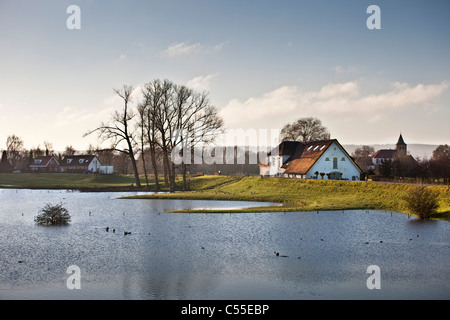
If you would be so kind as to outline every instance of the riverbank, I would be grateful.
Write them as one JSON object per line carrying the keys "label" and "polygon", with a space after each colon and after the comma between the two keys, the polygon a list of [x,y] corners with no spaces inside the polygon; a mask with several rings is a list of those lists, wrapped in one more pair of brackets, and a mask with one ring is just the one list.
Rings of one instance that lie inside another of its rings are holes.
{"label": "riverbank", "polygon": [[[188,182],[191,191],[183,192],[168,193],[166,189],[162,189],[162,193],[137,196],[126,198],[222,200],[235,200],[278,203],[282,205],[241,209],[232,212],[302,211],[345,210],[359,209],[368,210],[388,210],[409,213],[402,198],[411,189],[417,185],[373,182],[333,181],[251,177],[199,176],[189,178]],[[145,191],[153,192],[155,190],[154,181],[150,178],[148,188],[145,180],[141,177],[142,188],[136,188],[133,175],[97,175],[75,174],[23,174],[0,174],[0,188],[39,189],[68,189],[88,192]],[[440,193],[440,206],[436,218],[450,220],[450,188],[446,186],[427,186]],[[177,189],[181,191],[181,180],[179,180]],[[204,212],[222,212],[217,210]]]}
{"label": "riverbank", "polygon": [[[404,184],[343,181],[311,180],[274,178],[246,177],[241,178],[231,177],[204,176],[191,179],[191,191],[186,192],[158,194],[135,196],[126,198],[153,199],[187,199],[210,200],[228,200],[283,203],[283,206],[256,207],[237,210],[231,212],[308,211],[337,210],[352,210],[356,209],[371,210],[388,210],[409,213],[402,198],[410,190],[417,185]],[[427,186],[437,191],[441,196],[437,219],[450,220],[450,188],[443,186]],[[226,212],[219,210],[204,210],[204,212]],[[190,212],[190,210],[184,210],[176,212]]]}

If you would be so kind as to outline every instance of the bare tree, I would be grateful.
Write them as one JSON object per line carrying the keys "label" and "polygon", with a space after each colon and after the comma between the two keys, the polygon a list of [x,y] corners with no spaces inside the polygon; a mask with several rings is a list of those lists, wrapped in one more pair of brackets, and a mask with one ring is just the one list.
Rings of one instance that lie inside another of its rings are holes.
{"label": "bare tree", "polygon": [[[142,112],[142,117],[140,125],[142,126],[141,133],[143,135],[145,130],[146,140],[149,147],[151,163],[153,171],[155,183],[155,190],[158,191],[160,190],[157,161],[157,151],[160,139],[159,140],[160,133],[165,131],[160,124],[162,120],[162,114],[163,92],[168,90],[168,84],[166,80],[164,83],[159,80],[154,80],[143,87],[142,89],[144,100],[140,107],[141,108],[140,113]],[[157,129],[161,127],[161,131]]]}
{"label": "bare tree", "polygon": [[[208,144],[213,142],[218,133],[223,129],[223,119],[219,116],[217,108],[211,105],[206,93],[195,93],[185,87],[181,87],[177,90],[182,98],[184,97],[182,101],[177,104],[177,134],[172,138],[174,148],[181,144],[183,152],[187,152],[193,156],[193,150],[195,146]],[[188,165],[184,161],[180,164],[183,177],[183,190],[188,190],[186,175]]]}
{"label": "bare tree", "polygon": [[326,127],[323,126],[321,120],[311,117],[301,118],[296,120],[292,123],[290,123],[284,126],[281,131],[281,141],[300,141],[304,143],[317,140],[325,140],[330,139],[330,135]]}
{"label": "bare tree", "polygon": [[[223,126],[223,121],[218,115],[217,109],[210,104],[206,93],[199,94],[183,85],[177,85],[167,80],[162,81],[156,80],[144,86],[143,92],[145,100],[142,104],[142,125],[144,124],[152,160],[153,171],[157,173],[156,162],[156,150],[161,150],[163,163],[165,184],[169,186],[169,190],[173,191],[175,187],[175,178],[176,166],[171,157],[173,150],[182,145],[184,151],[201,142],[207,142],[215,137],[214,131]],[[187,163],[181,163],[181,170],[183,174],[183,188],[187,189],[186,176]]]}
{"label": "bare tree", "polygon": [[355,158],[368,158],[369,156],[375,152],[375,150],[373,146],[363,145],[363,146],[356,148],[352,155]]}
{"label": "bare tree", "polygon": [[139,119],[138,127],[140,131],[139,136],[141,152],[142,165],[146,182],[147,188],[149,187],[149,183],[147,171],[146,166],[145,151],[146,147],[145,139],[146,141],[146,127],[145,122],[147,117],[146,116],[146,105],[144,104],[140,104],[137,109],[138,109]]}
{"label": "bare tree", "polygon": [[432,157],[430,160],[430,164],[432,173],[435,178],[442,178],[446,182],[450,182],[450,146],[446,144],[444,145],[439,145],[433,152]]}
{"label": "bare tree", "polygon": [[135,115],[133,111],[129,107],[134,89],[133,87],[124,85],[122,89],[114,89],[114,92],[123,100],[124,104],[123,108],[121,112],[115,111],[112,117],[112,124],[103,123],[97,128],[84,134],[84,136],[97,132],[99,138],[102,142],[109,141],[111,144],[111,149],[118,151],[129,156],[132,166],[136,184],[137,187],[141,187],[135,156],[134,150],[136,146],[135,135],[135,129],[132,122]]}
{"label": "bare tree", "polygon": [[25,149],[24,148],[24,144],[23,140],[19,137],[13,134],[13,135],[7,137],[6,145],[6,149],[9,161],[14,169],[17,169],[24,156]]}
{"label": "bare tree", "polygon": [[72,147],[74,146],[69,145],[67,146],[66,146],[65,150],[63,154],[63,155],[68,156],[72,156],[76,154],[76,150]]}
{"label": "bare tree", "polygon": [[364,145],[363,146],[356,148],[352,155],[352,156],[357,163],[360,167],[366,174],[372,172],[371,168],[372,168],[373,165],[371,156],[375,151],[375,150],[372,146]]}
{"label": "bare tree", "polygon": [[54,155],[53,145],[54,144],[48,141],[44,141],[45,153],[46,156],[49,156]]}

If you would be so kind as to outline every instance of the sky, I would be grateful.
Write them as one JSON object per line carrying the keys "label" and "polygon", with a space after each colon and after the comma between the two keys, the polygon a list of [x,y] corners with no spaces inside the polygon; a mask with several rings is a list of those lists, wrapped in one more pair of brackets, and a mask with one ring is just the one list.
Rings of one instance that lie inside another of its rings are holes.
{"label": "sky", "polygon": [[[142,0],[117,1],[113,0],[0,0],[0,150],[5,149],[7,137],[13,134],[23,139],[26,148],[42,147],[45,141],[52,143],[55,150],[63,150],[70,145],[79,150],[98,144],[96,135],[83,137],[84,133],[109,120],[113,111],[121,109],[122,103],[112,90],[129,84],[137,88],[134,102],[139,101],[139,87],[155,79],[168,79],[175,83],[186,85],[200,92],[208,92],[211,103],[217,107],[227,129],[279,129],[298,118],[316,116],[341,144],[394,144],[401,132],[406,143],[450,144],[450,32],[450,1],[385,0],[307,0]],[[366,11],[371,4],[379,7],[379,29],[369,29],[366,21],[376,17]],[[79,6],[79,21],[67,8],[72,5]],[[74,21],[79,22],[79,29],[68,28]]]}

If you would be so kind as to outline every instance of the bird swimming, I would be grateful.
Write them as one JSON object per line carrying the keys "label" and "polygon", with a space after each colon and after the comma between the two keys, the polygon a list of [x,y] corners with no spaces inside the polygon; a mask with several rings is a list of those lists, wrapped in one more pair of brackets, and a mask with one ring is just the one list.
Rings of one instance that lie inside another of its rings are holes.
{"label": "bird swimming", "polygon": [[289,257],[286,255],[280,255],[279,252],[274,251],[274,252],[276,256],[285,257]]}

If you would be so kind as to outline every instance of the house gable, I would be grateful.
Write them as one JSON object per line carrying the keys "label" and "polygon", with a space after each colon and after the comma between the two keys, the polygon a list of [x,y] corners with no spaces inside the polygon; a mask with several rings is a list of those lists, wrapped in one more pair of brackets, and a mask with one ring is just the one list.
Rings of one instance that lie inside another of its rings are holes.
{"label": "house gable", "polygon": [[306,174],[307,178],[316,177],[317,171],[319,174],[319,178],[321,178],[320,173],[325,173],[323,179],[335,179],[356,180],[360,180],[360,176],[362,171],[341,145],[336,140],[330,146],[309,170]]}
{"label": "house gable", "polygon": [[362,171],[353,159],[348,154],[338,141],[334,139],[335,140],[316,141],[308,144],[300,158],[294,160],[286,166],[285,174],[299,177],[310,178],[318,178],[319,173],[330,174],[330,178],[339,178],[351,180],[359,180]]}
{"label": "house gable", "polygon": [[40,157],[37,157],[31,160],[31,164],[29,164],[29,167],[32,172],[59,172],[60,168],[60,166],[57,160],[52,156],[44,156]]}
{"label": "house gable", "polygon": [[44,156],[42,157],[37,157],[33,159],[32,160],[30,165],[28,166],[31,168],[44,168],[50,166],[59,166],[59,164],[57,160],[52,156]]}
{"label": "house gable", "polygon": [[62,162],[62,171],[67,172],[81,172],[86,171],[97,172],[102,164],[99,161],[96,156],[92,155],[78,155],[74,156],[66,156]]}

